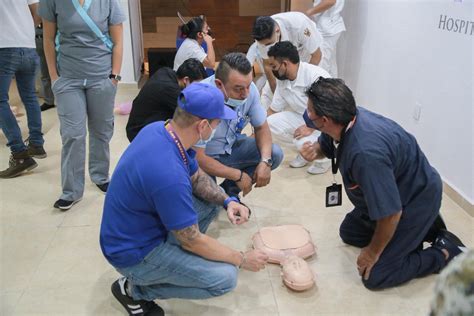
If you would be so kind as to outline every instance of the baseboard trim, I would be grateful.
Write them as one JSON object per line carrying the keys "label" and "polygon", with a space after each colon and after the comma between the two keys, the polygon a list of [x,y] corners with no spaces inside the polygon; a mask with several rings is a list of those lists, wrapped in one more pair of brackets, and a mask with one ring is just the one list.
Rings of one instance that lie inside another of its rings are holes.
{"label": "baseboard trim", "polygon": [[474,205],[472,204],[460,194],[451,187],[450,185],[443,181],[443,190],[445,194],[449,197],[464,210],[472,217],[474,217]]}

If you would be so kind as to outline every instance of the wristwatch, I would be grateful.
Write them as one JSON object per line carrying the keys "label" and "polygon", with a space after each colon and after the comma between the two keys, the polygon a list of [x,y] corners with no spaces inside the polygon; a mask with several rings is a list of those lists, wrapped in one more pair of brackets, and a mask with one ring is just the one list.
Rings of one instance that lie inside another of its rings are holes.
{"label": "wristwatch", "polygon": [[270,167],[272,167],[273,163],[273,162],[272,158],[262,158],[260,162],[264,162],[265,163]]}
{"label": "wristwatch", "polygon": [[121,81],[122,77],[120,75],[116,74],[110,74],[109,77],[109,79],[115,79],[117,81]]}

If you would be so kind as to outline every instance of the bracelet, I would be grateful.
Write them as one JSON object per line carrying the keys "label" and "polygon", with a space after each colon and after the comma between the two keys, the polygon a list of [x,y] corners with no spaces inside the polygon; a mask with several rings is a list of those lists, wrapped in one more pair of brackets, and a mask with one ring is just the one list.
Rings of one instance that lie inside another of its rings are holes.
{"label": "bracelet", "polygon": [[241,257],[242,255],[242,260],[239,266],[238,267],[240,270],[246,261],[246,256],[244,252],[242,251],[240,251]]}
{"label": "bracelet", "polygon": [[236,183],[241,181],[243,177],[243,172],[244,171],[240,170],[240,178],[237,180],[233,182],[237,182]]}

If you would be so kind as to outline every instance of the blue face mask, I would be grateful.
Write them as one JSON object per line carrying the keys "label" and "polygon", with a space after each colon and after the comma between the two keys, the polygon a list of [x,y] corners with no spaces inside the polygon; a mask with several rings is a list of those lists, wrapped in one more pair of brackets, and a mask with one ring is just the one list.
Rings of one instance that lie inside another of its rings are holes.
{"label": "blue face mask", "polygon": [[244,100],[240,100],[234,99],[229,97],[228,100],[225,101],[225,104],[229,106],[229,107],[236,108],[243,105],[246,102],[247,98],[243,99]]}

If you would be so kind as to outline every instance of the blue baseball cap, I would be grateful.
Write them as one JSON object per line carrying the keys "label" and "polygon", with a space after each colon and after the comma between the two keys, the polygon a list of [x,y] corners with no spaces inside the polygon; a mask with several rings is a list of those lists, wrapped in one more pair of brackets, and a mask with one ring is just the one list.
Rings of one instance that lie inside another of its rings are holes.
{"label": "blue baseball cap", "polygon": [[178,106],[188,113],[204,119],[221,119],[228,120],[237,118],[237,113],[224,104],[224,97],[222,92],[217,87],[204,83],[198,82],[200,83],[193,83],[186,87],[181,93],[178,98]]}

